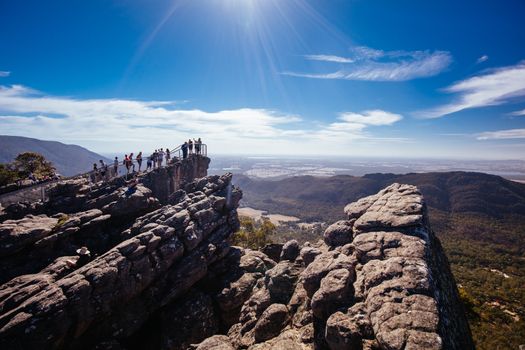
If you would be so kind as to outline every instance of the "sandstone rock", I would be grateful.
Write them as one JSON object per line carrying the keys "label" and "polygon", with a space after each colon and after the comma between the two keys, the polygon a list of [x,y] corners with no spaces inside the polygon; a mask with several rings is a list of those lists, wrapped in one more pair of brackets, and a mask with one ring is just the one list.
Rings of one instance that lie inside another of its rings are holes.
{"label": "sandstone rock", "polygon": [[343,268],[331,270],[321,281],[320,287],[313,295],[311,303],[312,310],[315,316],[320,319],[325,319],[336,310],[344,305],[348,305],[351,303],[353,296],[352,282],[354,281],[354,271],[350,271],[347,269]]}
{"label": "sandstone rock", "polygon": [[303,271],[301,275],[303,279],[304,287],[309,297],[312,297],[313,295],[319,288],[321,281],[330,271],[338,269],[346,269],[350,271],[354,270],[357,261],[353,258],[337,252],[328,252],[317,256],[313,262]]}
{"label": "sandstone rock", "polygon": [[244,303],[250,296],[253,288],[257,282],[257,275],[250,273],[245,273],[237,280],[232,283],[226,288],[224,288],[221,292],[216,298],[218,302],[220,308],[224,311],[230,311],[241,307]]}
{"label": "sandstone rock", "polygon": [[295,261],[295,260],[299,254],[300,249],[299,246],[298,242],[295,240],[290,240],[283,245],[282,250],[280,256],[280,260],[284,260]]}
{"label": "sandstone rock", "polygon": [[152,191],[140,184],[138,184],[134,193],[129,196],[125,194],[126,188],[121,189],[117,199],[103,207],[102,211],[109,214],[114,217],[125,217],[141,215],[149,211],[153,208],[157,208],[161,205],[158,200],[152,196]]}
{"label": "sandstone rock", "polygon": [[[369,197],[371,204],[362,215],[360,215],[354,224],[354,229],[358,232],[369,231],[373,229],[378,230],[388,228],[404,228],[422,225],[423,215],[423,200],[421,195],[415,186],[407,185],[402,185],[395,183],[381,191],[379,196],[375,196]],[[355,215],[355,211],[348,209],[347,214]]]}
{"label": "sandstone rock", "polygon": [[300,252],[300,256],[302,260],[304,265],[307,266],[314,261],[315,258],[322,253],[320,249],[312,247],[306,247],[302,248]]}
{"label": "sandstone rock", "polygon": [[248,350],[300,350],[313,350],[314,348],[312,344],[306,344],[301,341],[301,332],[294,330],[286,330],[278,336],[265,342],[248,347]]}
{"label": "sandstone rock", "polygon": [[197,343],[217,333],[219,329],[219,316],[215,314],[211,297],[201,292],[193,292],[186,298],[175,304],[169,306],[163,309],[161,315],[161,323],[162,327],[161,336],[161,349],[182,349],[187,348],[193,343]]}
{"label": "sandstone rock", "polygon": [[[206,275],[207,266],[224,257],[228,251],[227,238],[237,227],[235,208],[225,208],[215,193],[214,198],[201,194],[185,198],[185,202],[173,206],[167,206],[138,218],[131,228],[120,236],[128,238],[89,263],[63,277],[65,269],[55,265],[56,275],[45,277],[44,270],[29,284],[22,279],[10,286],[20,289],[23,283],[27,286],[17,298],[5,298],[0,314],[0,348],[77,347],[94,347],[102,344],[101,339],[112,337],[120,340],[138,330],[151,314],[164,307],[165,321],[170,317],[168,305],[175,299],[181,296]],[[65,222],[66,230],[89,224],[97,228],[101,222],[90,223],[103,217],[102,211],[110,212],[110,217],[129,214],[128,209],[137,216],[137,211],[148,208],[150,190],[139,188],[136,193],[120,202],[111,204],[101,211],[94,210],[69,217]],[[199,321],[195,320],[181,325],[186,327],[184,340],[165,328],[163,338],[165,344],[187,342],[191,334],[202,337],[216,333],[218,325],[211,324],[203,328],[195,328]],[[190,223],[202,231],[201,243],[186,252],[179,237]],[[200,310],[195,314],[206,315],[205,310],[213,310],[209,296],[203,295],[184,307],[173,305],[175,310]],[[197,205],[209,205],[213,215],[198,210],[189,216],[178,215],[187,208]],[[49,227],[58,223],[58,218],[44,218]],[[64,266],[76,267],[76,261],[64,260]],[[210,329],[209,333],[202,332],[203,329]],[[206,316],[206,321],[213,318]]]}
{"label": "sandstone rock", "polygon": [[336,312],[329,317],[326,324],[326,330],[325,337],[330,349],[333,350],[356,350],[361,349],[361,337],[354,322],[348,316],[341,312]]}
{"label": "sandstone rock", "polygon": [[255,325],[257,321],[265,310],[271,305],[271,297],[270,292],[265,287],[257,289],[253,294],[244,304],[241,310],[239,319],[240,325],[239,332],[243,333],[243,334],[251,330]]}
{"label": "sandstone rock", "polygon": [[197,344],[199,345],[193,348],[196,350],[234,350],[236,349],[232,346],[228,337],[223,335],[215,335],[209,338],[208,338],[199,344]]}
{"label": "sandstone rock", "polygon": [[51,218],[44,215],[32,216],[34,215],[29,215],[24,218],[19,220],[7,220],[0,224],[0,257],[4,257],[8,255],[13,254],[21,250],[25,247],[34,243],[50,234],[55,228],[59,220],[55,218]]}
{"label": "sandstone rock", "polygon": [[329,226],[325,231],[323,237],[326,244],[332,247],[342,246],[352,241],[353,234],[352,227],[354,222],[350,220],[341,220]]}
{"label": "sandstone rock", "polygon": [[299,276],[299,269],[292,262],[284,260],[279,263],[274,267],[266,272],[265,277],[265,284],[270,293],[271,297],[273,301],[286,304],[290,299],[294,291],[297,280]]}
{"label": "sandstone rock", "polygon": [[410,257],[417,258],[424,257],[426,247],[426,243],[423,239],[398,232],[370,232],[372,233],[360,234],[354,240],[353,245],[359,253],[359,259],[362,264],[374,259],[383,259],[391,257]]}
{"label": "sandstone rock", "polygon": [[270,244],[266,244],[262,249],[261,247],[261,252],[268,256],[268,257],[276,262],[279,262],[281,253],[282,252],[283,244],[280,244],[272,243]]}
{"label": "sandstone rock", "polygon": [[363,339],[373,338],[373,331],[366,310],[364,303],[358,303],[348,309],[347,313],[337,312],[331,315],[326,322],[326,340],[331,350],[350,350],[363,348]]}
{"label": "sandstone rock", "polygon": [[[227,238],[240,226],[236,210],[242,192],[231,186],[231,174],[202,178],[190,183],[186,179],[202,170],[189,169],[189,164],[199,167],[197,156],[188,162],[144,176],[135,198],[122,197],[123,179],[115,179],[106,184],[87,188],[80,184],[62,188],[55,207],[48,205],[41,208],[48,216],[25,219],[50,221],[51,232],[38,233],[2,258],[1,272],[17,269],[17,263],[40,256],[42,265],[30,275],[20,275],[0,287],[0,349],[80,348],[115,349],[128,347],[175,349],[350,349],[473,349],[468,327],[460,307],[455,284],[440,244],[428,225],[423,199],[415,187],[396,184],[344,208],[349,218],[326,229],[325,242],[300,248],[296,241],[265,247],[266,253],[230,246]],[[93,260],[83,266],[73,252],[83,245],[92,252]],[[4,226],[8,236],[20,228]],[[30,225],[17,232],[22,236],[31,231]],[[154,196],[161,200],[147,204]],[[177,178],[184,184],[177,188]]]}
{"label": "sandstone rock", "polygon": [[240,260],[239,266],[244,270],[251,273],[255,273],[256,272],[264,274],[266,271],[274,267],[277,264],[262,252],[246,249]]}
{"label": "sandstone rock", "polygon": [[272,304],[264,311],[260,318],[257,322],[254,329],[254,337],[256,342],[261,342],[272,338],[278,335],[285,326],[289,318],[288,311],[285,305],[281,304]]}

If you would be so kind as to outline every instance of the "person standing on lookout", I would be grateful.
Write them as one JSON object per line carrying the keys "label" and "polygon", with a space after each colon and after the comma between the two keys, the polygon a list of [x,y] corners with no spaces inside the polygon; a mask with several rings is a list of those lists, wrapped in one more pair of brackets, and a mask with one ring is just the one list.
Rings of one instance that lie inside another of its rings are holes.
{"label": "person standing on lookout", "polygon": [[134,174],[135,170],[135,164],[133,160],[133,157],[134,153],[130,153],[129,158],[130,166],[132,167],[132,171]]}
{"label": "person standing on lookout", "polygon": [[106,179],[107,171],[107,166],[103,160],[99,160],[100,164],[100,171],[101,179],[104,180]]}
{"label": "person standing on lookout", "polygon": [[188,144],[189,143],[185,142],[184,143],[181,147],[181,148],[183,155],[183,159],[186,159],[188,155]]}
{"label": "person standing on lookout", "polygon": [[166,164],[167,166],[171,158],[171,156],[169,148],[166,148]]}
{"label": "person standing on lookout", "polygon": [[158,161],[158,152],[156,148],[152,155],[153,169],[155,169],[157,165]]}
{"label": "person standing on lookout", "polygon": [[200,137],[199,136],[198,140],[195,141],[195,148],[196,154],[201,154],[201,148],[202,142]]}
{"label": "person standing on lookout", "polygon": [[98,182],[99,172],[99,168],[98,170],[97,165],[95,162],[93,165],[93,171],[92,182],[94,182],[94,183]]}
{"label": "person standing on lookout", "polygon": [[140,151],[136,157],[136,158],[138,165],[138,171],[140,174],[141,169],[142,159],[142,152]]}
{"label": "person standing on lookout", "polygon": [[118,157],[116,156],[113,163],[113,176],[118,176],[118,168],[119,164]]}
{"label": "person standing on lookout", "polygon": [[159,168],[162,167],[163,159],[165,153],[164,152],[162,148],[159,150],[158,157],[158,166]]}
{"label": "person standing on lookout", "polygon": [[152,170],[153,156],[154,155],[150,155],[147,159],[147,167],[146,171],[148,171]]}
{"label": "person standing on lookout", "polygon": [[193,152],[193,142],[190,138],[188,141],[188,143],[189,153],[192,154]]}
{"label": "person standing on lookout", "polygon": [[126,172],[126,177],[129,174],[130,170],[130,165],[129,158],[127,154],[125,154],[123,161],[123,165],[125,166],[127,171]]}

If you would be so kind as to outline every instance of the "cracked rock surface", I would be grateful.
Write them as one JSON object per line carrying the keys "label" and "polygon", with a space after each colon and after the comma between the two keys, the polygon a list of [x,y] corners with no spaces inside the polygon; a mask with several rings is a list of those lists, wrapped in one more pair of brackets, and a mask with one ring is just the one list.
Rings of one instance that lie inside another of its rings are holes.
{"label": "cracked rock surface", "polygon": [[206,350],[210,344],[217,344],[217,349],[359,349],[386,349],[397,350],[420,349],[474,349],[469,328],[458,297],[456,286],[440,244],[430,228],[423,198],[415,186],[393,184],[374,195],[345,206],[347,218],[328,227],[321,242],[296,248],[297,242],[291,241],[284,245],[278,263],[254,282],[253,293],[243,302],[237,322],[219,337],[215,336],[195,347]]}
{"label": "cracked rock surface", "polygon": [[[109,190],[95,189],[99,195],[85,193],[80,183],[55,188],[57,198],[75,198],[72,202],[80,206],[78,196],[86,197],[80,211],[29,215],[0,223],[0,278],[0,349],[197,349],[201,350],[342,349],[473,349],[470,331],[457,294],[457,289],[442,249],[429,224],[424,199],[415,186],[395,184],[345,207],[346,218],[328,227],[320,242],[301,246],[294,239],[283,245],[272,244],[259,251],[231,246],[228,237],[240,227],[236,210],[242,193],[231,185],[231,174],[190,179],[203,172],[203,168],[193,170],[188,162],[186,175],[164,169],[149,176],[130,198],[123,197],[123,188],[114,183]],[[184,186],[165,191],[174,175],[187,180]],[[82,246],[89,248],[88,257],[74,253]]]}

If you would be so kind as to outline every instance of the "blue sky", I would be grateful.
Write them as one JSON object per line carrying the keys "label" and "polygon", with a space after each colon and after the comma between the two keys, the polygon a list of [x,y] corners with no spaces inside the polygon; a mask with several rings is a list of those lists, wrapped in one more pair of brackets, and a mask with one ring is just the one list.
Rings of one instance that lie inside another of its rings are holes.
{"label": "blue sky", "polygon": [[189,137],[202,137],[212,153],[277,154],[320,154],[371,156],[514,159],[525,159],[525,2],[517,0],[497,1],[249,0],[123,0],[61,1],[0,1],[0,134],[19,135],[75,143],[103,153],[144,150],[172,146]]}

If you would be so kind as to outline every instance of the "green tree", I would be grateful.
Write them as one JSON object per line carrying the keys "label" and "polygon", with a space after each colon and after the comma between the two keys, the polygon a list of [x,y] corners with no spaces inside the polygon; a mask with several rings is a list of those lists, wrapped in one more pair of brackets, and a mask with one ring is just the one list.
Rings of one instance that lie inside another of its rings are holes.
{"label": "green tree", "polygon": [[240,219],[241,226],[240,230],[233,235],[232,240],[233,244],[247,248],[254,249],[258,249],[269,243],[271,243],[270,236],[275,233],[276,227],[267,217],[257,221],[251,218],[241,216]]}
{"label": "green tree", "polygon": [[32,152],[26,152],[18,155],[15,159],[13,163],[13,167],[17,172],[19,177],[23,178],[27,177],[31,172],[37,177],[53,176],[55,169],[51,162],[47,161],[44,156],[38,153]]}
{"label": "green tree", "polygon": [[0,186],[4,186],[8,184],[12,183],[16,181],[18,177],[17,172],[13,170],[11,165],[9,164],[0,164]]}

